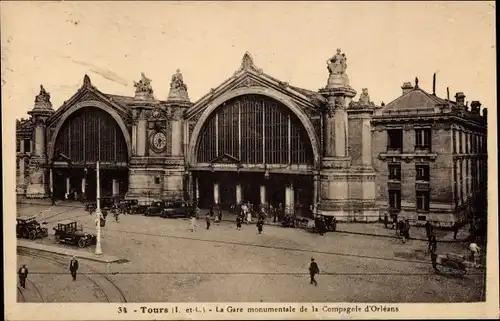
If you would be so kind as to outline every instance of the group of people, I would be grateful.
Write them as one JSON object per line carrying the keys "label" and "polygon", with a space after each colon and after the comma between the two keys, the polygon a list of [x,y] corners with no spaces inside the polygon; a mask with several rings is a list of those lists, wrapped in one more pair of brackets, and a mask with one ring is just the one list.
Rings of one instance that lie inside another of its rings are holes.
{"label": "group of people", "polygon": [[[20,285],[24,290],[26,287],[26,281],[29,273],[28,269],[24,263],[21,268],[18,271],[18,275],[20,283]],[[75,256],[73,256],[69,263],[69,270],[73,281],[76,281],[77,273],[77,272],[79,268],[79,263]]]}

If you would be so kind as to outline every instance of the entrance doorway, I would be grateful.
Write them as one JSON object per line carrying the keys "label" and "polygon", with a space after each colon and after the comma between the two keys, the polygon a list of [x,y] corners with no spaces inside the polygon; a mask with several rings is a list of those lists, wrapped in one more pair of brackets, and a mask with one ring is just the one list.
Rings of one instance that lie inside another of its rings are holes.
{"label": "entrance doorway", "polygon": [[[241,201],[245,202],[249,202],[255,205],[261,205],[261,186],[265,186],[265,202],[277,207],[280,203],[285,207],[287,202],[293,202],[297,213],[303,213],[299,215],[309,216],[308,212],[310,207],[314,202],[313,177],[308,175],[272,174],[266,179],[263,172],[214,172],[202,171],[193,173],[193,176],[197,179],[199,186],[195,187],[194,195],[196,195],[196,187],[199,195],[198,203],[201,208],[210,208],[214,203],[214,184],[217,183],[219,190],[219,201],[223,209],[227,209],[236,204],[237,185],[241,184]],[[287,201],[286,190],[292,186],[294,188],[289,190],[294,194]]]}
{"label": "entrance doorway", "polygon": [[[70,199],[75,199],[75,191],[78,201],[82,196],[82,187],[83,178],[85,178],[84,196],[84,200],[95,201],[97,193],[97,177],[95,169],[90,168],[85,171],[84,168],[55,168],[53,171],[53,194],[56,199],[65,199],[66,193],[70,192]],[[113,184],[115,184],[115,194],[120,198],[124,197],[128,190],[128,168],[114,168],[112,169],[101,169],[100,176],[101,194],[101,198],[113,196]],[[68,184],[68,177],[69,179],[69,187]]]}

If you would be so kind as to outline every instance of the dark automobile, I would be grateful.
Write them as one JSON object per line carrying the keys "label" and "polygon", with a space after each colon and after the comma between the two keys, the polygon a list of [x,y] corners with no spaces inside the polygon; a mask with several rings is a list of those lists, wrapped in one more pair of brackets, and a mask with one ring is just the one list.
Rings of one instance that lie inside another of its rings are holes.
{"label": "dark automobile", "polygon": [[115,203],[115,198],[111,197],[102,197],[101,200],[100,205],[102,209],[110,210],[113,206]]}
{"label": "dark automobile", "polygon": [[76,221],[65,220],[58,222],[56,226],[53,228],[55,232],[54,237],[54,242],[58,244],[63,243],[75,245],[77,244],[81,249],[90,245],[95,245],[97,239],[95,234],[89,233],[84,232],[82,227],[78,228]]}
{"label": "dark automobile", "polygon": [[144,213],[145,216],[161,216],[161,214],[163,210],[166,206],[167,201],[153,201],[149,207],[148,206]]}
{"label": "dark automobile", "polygon": [[[27,238],[33,240],[38,238],[42,238],[48,236],[48,229],[40,225],[40,223],[33,217],[21,216],[16,218],[16,233],[17,237],[23,238]],[[47,223],[42,223],[45,224]]]}
{"label": "dark automobile", "polygon": [[186,202],[181,200],[176,200],[178,201],[168,202],[164,202],[166,203],[164,208],[160,216],[164,218],[185,218],[191,215],[194,211],[194,206]]}

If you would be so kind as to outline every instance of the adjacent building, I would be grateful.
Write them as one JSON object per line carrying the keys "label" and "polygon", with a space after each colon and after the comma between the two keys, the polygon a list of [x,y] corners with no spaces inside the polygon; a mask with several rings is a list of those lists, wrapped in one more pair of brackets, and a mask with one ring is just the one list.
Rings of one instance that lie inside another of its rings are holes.
{"label": "adjacent building", "polygon": [[457,93],[454,101],[437,97],[434,92],[431,94],[420,88],[416,78],[414,86],[410,82],[403,83],[401,96],[377,110],[372,120],[373,132],[373,165],[377,174],[377,207],[393,216],[400,215],[423,225],[427,219],[438,225],[449,225],[457,221],[465,221],[470,215],[486,213],[487,173],[487,152],[486,148],[487,128],[487,109],[480,114],[481,103],[473,100],[469,107],[462,92]]}
{"label": "adjacent building", "polygon": [[160,199],[195,199],[203,208],[219,202],[224,208],[244,200],[259,204],[283,204],[287,212],[302,215],[317,213],[336,216],[340,220],[375,221],[388,212],[420,220],[430,219],[449,222],[465,216],[476,205],[480,192],[485,189],[486,153],[486,117],[479,115],[480,102],[473,102],[469,111],[461,93],[454,102],[428,94],[418,87],[405,84],[403,96],[384,106],[376,106],[370,99],[367,88],[363,89],[357,100],[353,100],[357,93],[349,84],[345,54],[338,51],[327,63],[329,75],[324,88],[314,91],[296,87],[269,75],[255,65],[249,52],[244,55],[240,67],[232,76],[194,103],[190,101],[187,86],[179,69],[171,78],[169,95],[164,101],[155,97],[151,82],[144,73],[135,86],[135,96],[122,96],[105,93],[97,89],[86,74],[81,88],[58,109],[53,109],[48,92],[41,86],[29,118],[17,122],[17,195],[31,198],[55,197],[60,198],[96,199],[96,161],[100,162],[103,195],[137,200],[145,204]]}

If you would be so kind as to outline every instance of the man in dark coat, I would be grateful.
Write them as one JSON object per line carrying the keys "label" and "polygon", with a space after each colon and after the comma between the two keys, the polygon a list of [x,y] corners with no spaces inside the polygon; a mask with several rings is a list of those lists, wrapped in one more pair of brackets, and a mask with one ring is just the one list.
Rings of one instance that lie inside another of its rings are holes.
{"label": "man in dark coat", "polygon": [[459,230],[459,223],[457,222],[456,221],[453,225],[453,229],[454,233],[453,238],[455,241],[457,238],[457,234]]}
{"label": "man in dark coat", "polygon": [[205,219],[206,221],[206,229],[209,230],[211,223],[210,219],[210,215],[208,214],[207,214]]}
{"label": "man in dark coat", "polygon": [[425,225],[426,235],[429,241],[430,241],[433,231],[433,228],[432,224],[428,221],[426,221]]}
{"label": "man in dark coat", "polygon": [[18,272],[20,283],[20,285],[24,288],[26,288],[26,281],[28,274],[28,269],[27,269],[25,264],[23,264],[21,268],[20,268]]}
{"label": "man in dark coat", "polygon": [[71,275],[73,279],[73,281],[76,281],[77,269],[78,271],[79,265],[78,261],[75,256],[73,256],[70,262],[69,267]]}
{"label": "man in dark coat", "polygon": [[236,219],[237,230],[241,230],[241,222],[242,220],[240,216],[239,215]]}
{"label": "man in dark coat", "polygon": [[262,234],[264,222],[264,219],[263,218],[259,218],[259,220],[257,222],[258,233],[261,234]]}
{"label": "man in dark coat", "polygon": [[388,224],[388,216],[386,212],[384,215],[384,227],[387,228]]}
{"label": "man in dark coat", "polygon": [[317,286],[317,282],[315,279],[315,275],[319,273],[319,268],[317,264],[314,260],[314,258],[311,258],[311,262],[309,267],[310,277],[310,284],[315,284],[313,285]]}
{"label": "man in dark coat", "polygon": [[436,252],[437,248],[437,240],[435,236],[434,235],[429,239],[428,246],[428,251],[431,253]]}

